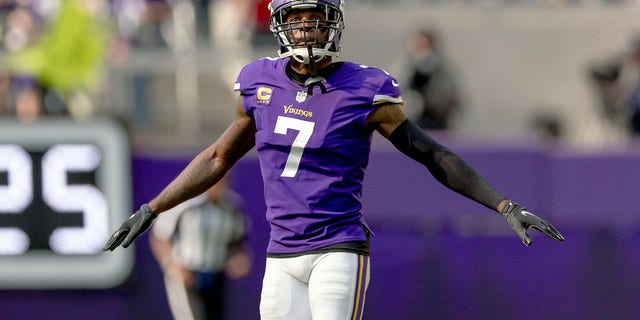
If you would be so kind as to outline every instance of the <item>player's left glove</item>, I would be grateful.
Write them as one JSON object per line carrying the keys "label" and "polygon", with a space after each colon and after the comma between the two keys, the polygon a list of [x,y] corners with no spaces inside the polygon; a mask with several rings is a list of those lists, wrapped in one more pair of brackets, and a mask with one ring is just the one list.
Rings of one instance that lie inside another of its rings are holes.
{"label": "player's left glove", "polygon": [[531,243],[531,239],[526,232],[528,228],[533,228],[538,230],[555,240],[560,241],[564,241],[564,237],[560,234],[558,230],[545,220],[538,217],[519,204],[510,201],[502,210],[502,214],[511,228],[516,232],[524,244],[528,247]]}
{"label": "player's left glove", "polygon": [[139,236],[146,231],[150,227],[157,216],[147,204],[143,204],[140,209],[128,218],[114,233],[103,248],[103,251],[114,251],[122,242],[122,246],[126,248]]}

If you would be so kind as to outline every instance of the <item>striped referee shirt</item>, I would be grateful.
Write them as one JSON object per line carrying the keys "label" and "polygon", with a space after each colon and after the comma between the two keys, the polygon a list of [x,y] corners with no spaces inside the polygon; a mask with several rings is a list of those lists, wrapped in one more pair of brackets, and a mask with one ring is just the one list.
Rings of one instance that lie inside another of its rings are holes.
{"label": "striped referee shirt", "polygon": [[203,272],[223,272],[230,244],[241,242],[245,235],[245,218],[238,208],[240,199],[238,195],[228,190],[221,205],[216,205],[207,200],[204,194],[185,202],[159,216],[153,226],[153,234],[159,239],[171,241],[173,246],[172,253],[173,257],[189,270]]}

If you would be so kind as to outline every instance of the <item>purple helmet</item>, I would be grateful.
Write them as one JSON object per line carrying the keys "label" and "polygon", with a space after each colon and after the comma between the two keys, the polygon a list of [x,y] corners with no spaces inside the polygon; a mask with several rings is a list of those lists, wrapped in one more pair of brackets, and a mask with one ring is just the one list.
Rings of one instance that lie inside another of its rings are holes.
{"label": "purple helmet", "polygon": [[[312,58],[316,63],[328,56],[338,56],[340,52],[340,39],[344,24],[343,18],[344,0],[272,0],[269,4],[269,8],[271,13],[270,22],[270,29],[274,35],[278,40],[280,47],[278,53],[280,57],[292,57],[301,63],[309,64]],[[324,21],[315,21],[315,27],[310,21],[305,24],[298,21],[291,22],[287,22],[287,16],[294,10],[299,9],[312,9],[317,10],[324,15]],[[293,33],[297,30],[308,30],[312,28],[316,28],[315,36],[303,39],[293,40]],[[322,33],[328,34],[328,37],[319,38],[318,35]],[[309,56],[308,46],[312,46],[312,57]]]}

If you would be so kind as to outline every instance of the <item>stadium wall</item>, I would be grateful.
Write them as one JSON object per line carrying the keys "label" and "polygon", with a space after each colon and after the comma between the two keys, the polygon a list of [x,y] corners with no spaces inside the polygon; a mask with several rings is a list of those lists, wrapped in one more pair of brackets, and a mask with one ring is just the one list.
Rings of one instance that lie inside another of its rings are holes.
{"label": "stadium wall", "polygon": [[[446,143],[493,183],[495,187],[547,218],[567,237],[564,243],[555,242],[532,229],[533,245],[526,249],[498,215],[442,187],[421,167],[396,152],[388,143],[377,141],[372,155],[364,190],[364,213],[375,234],[372,241],[372,281],[368,293],[364,319],[639,319],[640,311],[632,306],[640,299],[640,255],[635,248],[639,245],[640,201],[638,185],[640,178],[640,152],[637,146],[604,154],[593,154],[558,146],[461,143],[445,138]],[[160,271],[149,250],[146,233],[135,243],[136,265],[129,279],[119,287],[107,290],[0,290],[0,319],[170,319]],[[258,306],[268,229],[264,216],[265,207],[257,159],[251,154],[239,162],[232,172],[234,187],[246,200],[246,209],[252,220],[251,248],[254,260],[253,272],[246,278],[231,283],[229,295],[229,319],[258,319]],[[133,199],[136,206],[152,197],[186,165],[191,156],[171,156],[137,152],[133,159],[134,189]]]}

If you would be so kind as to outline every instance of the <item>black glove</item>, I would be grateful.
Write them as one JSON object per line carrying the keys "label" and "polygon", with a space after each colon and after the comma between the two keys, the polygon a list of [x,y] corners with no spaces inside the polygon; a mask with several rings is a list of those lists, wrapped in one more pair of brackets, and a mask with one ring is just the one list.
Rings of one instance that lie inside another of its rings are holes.
{"label": "black glove", "polygon": [[103,248],[103,251],[114,251],[122,242],[122,247],[126,248],[139,236],[149,228],[157,216],[147,204],[143,204],[140,209],[128,218],[110,238]]}
{"label": "black glove", "polygon": [[511,228],[516,232],[526,246],[531,245],[531,238],[527,235],[526,230],[531,227],[540,231],[555,240],[560,241],[564,241],[564,237],[560,234],[558,230],[545,220],[538,217],[520,205],[514,202],[509,202],[502,211],[502,214]]}

